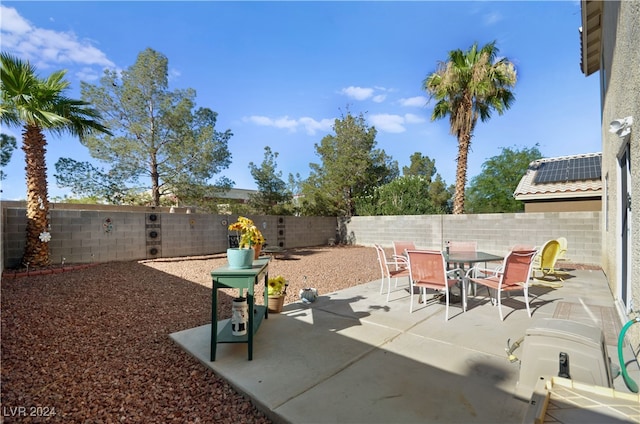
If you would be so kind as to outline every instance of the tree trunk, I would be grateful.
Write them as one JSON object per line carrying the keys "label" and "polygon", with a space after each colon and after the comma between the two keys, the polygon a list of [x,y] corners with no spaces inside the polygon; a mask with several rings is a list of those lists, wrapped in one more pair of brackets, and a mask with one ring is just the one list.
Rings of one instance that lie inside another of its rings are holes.
{"label": "tree trunk", "polygon": [[157,159],[155,153],[152,153],[151,168],[151,180],[152,188],[151,186],[152,196],[152,206],[156,207],[160,206],[160,199],[159,180],[159,176]]}
{"label": "tree trunk", "polygon": [[464,212],[465,191],[467,168],[468,157],[471,135],[469,134],[460,134],[458,141],[458,152],[454,200],[453,209],[453,214],[463,214]]}
{"label": "tree trunk", "polygon": [[44,233],[49,233],[49,208],[45,158],[46,148],[46,141],[39,126],[27,125],[23,132],[23,150],[25,154],[26,165],[27,201],[26,211],[27,215],[26,242],[23,258],[23,266],[36,267],[46,266],[50,264],[49,247],[48,241],[42,241],[39,236]]}

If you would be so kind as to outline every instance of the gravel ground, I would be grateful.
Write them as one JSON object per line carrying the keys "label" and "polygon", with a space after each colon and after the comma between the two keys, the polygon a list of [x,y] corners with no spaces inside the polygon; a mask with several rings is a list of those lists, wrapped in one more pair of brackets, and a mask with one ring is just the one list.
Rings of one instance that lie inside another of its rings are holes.
{"label": "gravel ground", "polygon": [[[1,384],[2,422],[114,423],[119,422],[161,423],[270,423],[268,419],[249,401],[171,341],[168,334],[211,322],[211,288],[210,271],[226,263],[225,254],[216,256],[109,263],[64,273],[3,279],[1,297]],[[271,261],[270,276],[283,275],[290,283],[285,303],[297,301],[299,289],[314,286],[322,294],[381,278],[374,248],[336,246],[290,250],[288,257]],[[230,317],[232,290],[229,296],[220,296],[219,317]]]}

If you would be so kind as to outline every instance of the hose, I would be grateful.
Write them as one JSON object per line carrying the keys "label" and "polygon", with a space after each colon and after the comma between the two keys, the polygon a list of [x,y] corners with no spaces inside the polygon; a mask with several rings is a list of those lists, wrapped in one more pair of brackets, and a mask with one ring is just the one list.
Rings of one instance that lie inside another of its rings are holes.
{"label": "hose", "polygon": [[505,351],[507,354],[508,358],[511,363],[518,361],[518,360],[517,356],[512,353],[520,346],[524,339],[524,336],[522,337],[512,344],[510,344],[510,339],[508,339],[507,344],[507,348],[506,346]]}
{"label": "hose", "polygon": [[626,364],[624,360],[623,352],[623,348],[625,335],[628,329],[635,323],[640,323],[640,316],[627,322],[623,327],[620,333],[618,340],[618,353],[622,376],[627,387],[630,391],[634,393],[638,393],[639,391],[637,383],[632,379],[628,373],[626,368]]}

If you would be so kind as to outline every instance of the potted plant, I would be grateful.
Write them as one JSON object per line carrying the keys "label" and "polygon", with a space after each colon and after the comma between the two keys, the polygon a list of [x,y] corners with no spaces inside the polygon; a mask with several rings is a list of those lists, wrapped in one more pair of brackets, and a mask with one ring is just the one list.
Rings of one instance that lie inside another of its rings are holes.
{"label": "potted plant", "polygon": [[230,268],[251,268],[254,259],[257,259],[260,253],[261,247],[264,243],[265,239],[261,232],[250,218],[240,216],[236,222],[228,226],[228,231],[236,231],[238,235],[238,248],[230,248],[226,250]]}
{"label": "potted plant", "polygon": [[282,311],[286,294],[286,290],[288,286],[288,282],[286,280],[283,276],[276,276],[278,277],[269,278],[267,287],[268,301],[268,308],[269,312],[278,313]]}

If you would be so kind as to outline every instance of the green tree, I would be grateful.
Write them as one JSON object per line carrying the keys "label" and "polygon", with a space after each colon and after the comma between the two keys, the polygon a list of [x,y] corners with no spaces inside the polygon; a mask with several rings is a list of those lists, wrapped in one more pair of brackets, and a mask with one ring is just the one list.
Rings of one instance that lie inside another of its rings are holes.
{"label": "green tree", "polygon": [[249,164],[251,174],[255,181],[258,188],[258,193],[250,196],[249,204],[256,212],[268,215],[277,215],[288,214],[285,204],[291,201],[292,197],[292,193],[288,190],[286,182],[282,180],[282,171],[276,171],[277,166],[276,159],[279,153],[271,151],[270,147],[265,146],[264,159],[260,167],[251,162]]}
{"label": "green tree", "polygon": [[[10,162],[13,152],[17,147],[16,138],[12,136],[5,134],[0,134],[0,167],[4,167]],[[4,171],[0,170],[0,182],[7,177]]]}
{"label": "green tree", "polygon": [[498,213],[519,212],[524,210],[524,204],[520,201],[516,200],[513,195],[521,178],[525,175],[530,163],[542,157],[537,144],[533,147],[520,149],[514,148],[502,148],[501,154],[490,158],[483,163],[481,173],[473,178],[467,191],[468,195],[465,206],[467,211],[471,213]]}
{"label": "green tree", "polygon": [[484,122],[490,119],[492,110],[496,111],[501,115],[509,108],[514,100],[514,95],[510,89],[516,85],[516,71],[514,65],[505,58],[497,60],[498,49],[493,41],[478,49],[477,42],[467,51],[455,50],[449,52],[448,61],[440,63],[437,70],[426,77],[422,86],[436,102],[431,118],[432,121],[449,116],[451,133],[458,138],[458,150],[453,213],[458,214],[464,213],[465,186],[467,181],[467,172],[468,154],[473,134],[478,117]]}
{"label": "green tree", "polygon": [[120,177],[112,172],[107,172],[103,169],[99,169],[89,162],[79,162],[70,158],[60,158],[55,164],[56,173],[54,176],[59,186],[70,188],[74,195],[85,198],[105,201],[112,204],[126,204],[131,203],[130,198],[132,193],[128,191],[125,182]]}
{"label": "green tree", "polygon": [[300,200],[303,186],[304,182],[301,177],[299,173],[294,174],[290,173],[288,177],[287,188],[292,195],[292,197],[289,208],[292,215],[296,215],[297,216],[301,215],[302,209],[300,205]]}
{"label": "green tree", "polygon": [[398,175],[398,165],[383,150],[375,149],[376,144],[375,137],[377,132],[375,128],[367,126],[363,115],[354,116],[349,112],[335,121],[333,128],[335,135],[327,135],[315,146],[317,155],[321,158],[321,164],[310,163],[311,171],[309,177],[303,184],[303,209],[308,214],[343,216],[352,216],[355,211],[355,198],[372,192],[375,187],[390,181]]}
{"label": "green tree", "polygon": [[412,175],[420,175],[428,177],[429,181],[436,174],[435,160],[430,159],[428,156],[424,156],[419,152],[414,152],[410,157],[410,165],[407,167],[403,167],[403,175],[407,176]]}
{"label": "green tree", "polygon": [[447,197],[443,198],[435,197],[439,203],[434,202],[434,197],[432,193],[432,184],[429,177],[422,175],[405,175],[375,189],[372,194],[359,197],[356,202],[356,211],[358,215],[409,215],[442,214],[447,212]]}
{"label": "green tree", "polygon": [[[82,83],[81,89],[83,98],[94,104],[104,115],[114,135],[95,135],[82,140],[92,157],[111,166],[108,175],[115,180],[126,183],[129,187],[120,191],[151,189],[151,206],[161,205],[161,196],[174,195],[184,202],[193,202],[216,191],[228,190],[233,182],[223,176],[212,185],[207,185],[213,177],[229,166],[231,156],[228,150],[228,141],[232,135],[230,130],[220,132],[216,130],[217,113],[207,108],[195,108],[195,91],[191,89],[168,91],[168,58],[152,49],[147,49],[139,54],[134,65],[121,72],[106,70],[98,86]],[[81,173],[83,168],[66,170]],[[67,180],[73,179],[67,175]]]}
{"label": "green tree", "polygon": [[391,182],[375,188],[374,192],[358,198],[357,215],[405,215],[449,213],[453,187],[448,187],[437,172],[435,160],[416,152],[410,156],[410,165],[403,167],[403,177],[394,178]]}
{"label": "green tree", "polygon": [[23,127],[22,149],[25,153],[27,192],[27,216],[26,241],[23,262],[33,267],[45,266],[50,263],[48,244],[49,226],[49,205],[45,155],[47,143],[44,134],[45,129],[54,134],[68,133],[79,137],[81,141],[95,132],[110,134],[109,130],[100,121],[102,116],[86,102],[69,98],[64,95],[70,84],[65,78],[66,70],[55,71],[45,79],[37,76],[35,67],[9,54],[3,53],[0,56],[1,65],[0,108],[0,122],[9,126]]}

